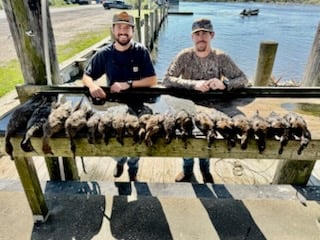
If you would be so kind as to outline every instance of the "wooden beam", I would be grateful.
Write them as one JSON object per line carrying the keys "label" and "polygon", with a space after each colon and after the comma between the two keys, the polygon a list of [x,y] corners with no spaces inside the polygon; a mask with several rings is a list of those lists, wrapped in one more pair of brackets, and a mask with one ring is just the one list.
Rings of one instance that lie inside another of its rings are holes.
{"label": "wooden beam", "polygon": [[[102,87],[107,94],[107,98],[106,101],[114,101],[133,98],[134,100],[138,95],[146,100],[146,101],[155,99],[161,95],[169,95],[185,99],[197,100],[212,99],[224,99],[229,100],[233,98],[320,98],[320,87],[251,87],[228,91],[213,91],[201,93],[197,91],[186,91],[183,89],[166,88],[162,87],[146,88],[139,88],[123,91],[119,93],[111,93],[109,87]],[[23,102],[32,96],[37,93],[42,93],[81,94],[85,94],[89,97],[89,92],[86,87],[78,86],[54,85],[56,86],[40,85],[18,85],[16,88],[20,101]]]}
{"label": "wooden beam", "polygon": [[[320,159],[320,140],[312,140],[304,151],[300,155],[296,154],[299,147],[299,141],[289,141],[288,145],[284,148],[284,152],[280,155],[278,154],[279,142],[275,140],[267,140],[266,144],[266,148],[263,153],[259,153],[255,140],[250,140],[247,150],[242,150],[238,144],[228,152],[226,140],[222,139],[216,140],[210,149],[207,146],[207,141],[203,138],[191,138],[187,140],[187,148],[181,139],[174,139],[170,144],[166,144],[163,138],[159,138],[153,146],[147,147],[144,143],[140,144],[134,143],[131,137],[125,137],[123,146],[117,142],[115,138],[111,138],[108,145],[105,145],[103,141],[95,145],[89,144],[86,138],[78,138],[75,140],[76,144],[76,156],[129,156],[174,157],[192,157],[215,158],[257,159],[285,159],[304,160],[306,161]],[[21,137],[13,137],[11,140],[14,150],[14,156],[43,156],[42,147],[42,139],[34,136],[31,140],[36,152],[25,153],[20,147]],[[62,137],[50,138],[50,144],[53,150],[54,156],[72,157],[72,153],[70,149],[70,143],[69,139]],[[0,144],[4,147],[4,138],[0,138]]]}

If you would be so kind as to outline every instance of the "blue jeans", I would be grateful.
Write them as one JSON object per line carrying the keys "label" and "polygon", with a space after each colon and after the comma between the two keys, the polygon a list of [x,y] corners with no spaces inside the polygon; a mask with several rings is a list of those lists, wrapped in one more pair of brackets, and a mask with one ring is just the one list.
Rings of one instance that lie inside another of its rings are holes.
{"label": "blue jeans", "polygon": [[[191,175],[193,174],[194,158],[183,158],[183,170],[185,175]],[[210,159],[206,158],[199,158],[199,163],[200,169],[202,172],[209,173],[210,171]]]}
{"label": "blue jeans", "polygon": [[122,165],[124,165],[127,161],[128,166],[128,170],[129,174],[133,174],[136,175],[138,171],[139,163],[139,157],[114,157],[114,160],[117,161],[117,164]]}

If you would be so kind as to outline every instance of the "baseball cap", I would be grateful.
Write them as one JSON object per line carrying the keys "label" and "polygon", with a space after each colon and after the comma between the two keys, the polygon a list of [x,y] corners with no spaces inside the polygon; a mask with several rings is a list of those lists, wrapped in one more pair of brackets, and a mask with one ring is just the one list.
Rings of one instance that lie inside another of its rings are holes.
{"label": "baseball cap", "polygon": [[130,15],[126,12],[125,11],[118,13],[114,14],[112,24],[116,24],[121,23],[127,24],[133,26],[134,26],[134,20],[133,16]]}
{"label": "baseball cap", "polygon": [[205,19],[203,18],[201,19],[195,20],[192,25],[192,33],[194,33],[200,31],[214,32],[212,24],[210,20],[209,19]]}

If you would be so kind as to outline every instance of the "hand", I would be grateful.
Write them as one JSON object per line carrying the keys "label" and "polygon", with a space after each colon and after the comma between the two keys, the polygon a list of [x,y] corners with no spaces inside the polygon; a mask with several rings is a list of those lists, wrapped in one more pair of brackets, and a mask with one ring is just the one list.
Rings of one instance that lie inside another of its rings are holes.
{"label": "hand", "polygon": [[130,88],[130,85],[126,82],[116,82],[113,84],[112,85],[110,89],[111,92],[120,92],[121,90],[125,90]]}
{"label": "hand", "polygon": [[199,80],[201,81],[197,81],[197,82],[194,89],[198,91],[205,92],[209,91],[210,89],[209,83],[211,82],[204,80]]}
{"label": "hand", "polygon": [[100,86],[94,84],[89,87],[90,95],[94,98],[99,98],[103,99],[106,98],[106,94]]}
{"label": "hand", "polygon": [[224,90],[225,88],[225,86],[222,81],[216,78],[211,79],[209,81],[209,85],[210,89],[215,90]]}

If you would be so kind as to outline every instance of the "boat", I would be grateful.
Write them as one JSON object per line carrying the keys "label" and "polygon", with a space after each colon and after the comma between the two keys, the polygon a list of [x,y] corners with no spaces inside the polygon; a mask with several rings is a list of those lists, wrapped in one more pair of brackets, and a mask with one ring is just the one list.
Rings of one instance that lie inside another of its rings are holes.
{"label": "boat", "polygon": [[259,9],[243,9],[241,13],[240,14],[240,15],[245,16],[255,16],[259,14]]}

